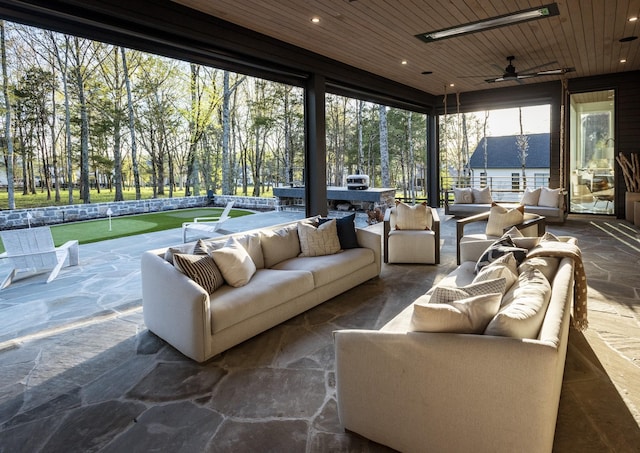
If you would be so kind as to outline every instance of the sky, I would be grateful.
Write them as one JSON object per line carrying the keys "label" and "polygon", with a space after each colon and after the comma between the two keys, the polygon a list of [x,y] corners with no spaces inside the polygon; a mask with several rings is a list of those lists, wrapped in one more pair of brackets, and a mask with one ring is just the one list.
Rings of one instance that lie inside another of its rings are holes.
{"label": "sky", "polygon": [[[513,108],[509,109],[495,110],[490,111],[488,122],[488,127],[489,131],[487,135],[494,136],[516,135],[520,133],[519,118],[518,108]],[[523,117],[523,128],[525,134],[541,133],[550,132],[550,105],[540,105],[542,106],[522,107]],[[484,112],[478,112],[480,118],[484,119]]]}

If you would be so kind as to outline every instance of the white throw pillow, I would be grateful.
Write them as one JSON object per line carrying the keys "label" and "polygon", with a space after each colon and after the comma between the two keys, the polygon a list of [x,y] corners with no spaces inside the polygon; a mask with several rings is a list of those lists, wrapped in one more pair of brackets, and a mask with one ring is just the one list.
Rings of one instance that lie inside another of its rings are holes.
{"label": "white throw pillow", "polygon": [[502,293],[491,293],[472,297],[444,304],[429,303],[425,304],[414,303],[410,331],[465,333],[482,333],[488,323],[495,315],[499,309]]}
{"label": "white throw pillow", "polygon": [[506,290],[506,278],[497,278],[499,279],[490,280],[474,283],[461,287],[436,286],[431,294],[430,302],[433,303],[442,304],[475,296],[494,293],[504,294]]}
{"label": "white throw pillow", "polygon": [[481,189],[472,188],[472,195],[473,203],[480,204],[490,204],[493,202],[491,194],[490,188],[491,187],[487,186]]}
{"label": "white throw pillow", "polygon": [[489,280],[494,280],[500,278],[505,278],[506,284],[505,292],[517,281],[518,275],[518,265],[513,253],[509,252],[482,268],[475,277],[472,283],[477,283]]}
{"label": "white throw pillow", "polygon": [[303,222],[299,222],[297,228],[301,251],[300,256],[307,257],[330,255],[339,252],[341,249],[337,233],[336,220],[332,219],[316,227],[309,223]]}
{"label": "white throw pillow", "polygon": [[528,268],[520,274],[518,280],[504,298],[502,308],[489,323],[484,333],[490,335],[533,339],[537,338],[541,326],[551,297],[551,287],[547,279],[538,269]]}
{"label": "white throw pillow", "polygon": [[454,203],[459,204],[466,204],[473,203],[473,197],[471,188],[453,188],[454,196]]}
{"label": "white throw pillow", "polygon": [[541,191],[541,188],[532,189],[527,187],[524,192],[520,203],[521,205],[530,206],[537,206],[538,204]]}
{"label": "white throw pillow", "polygon": [[[241,244],[250,256],[256,267],[256,269],[260,269],[264,268],[264,260],[259,233],[248,233],[240,235],[234,235],[234,237],[239,244]],[[199,240],[196,246],[196,251],[193,253],[207,253],[210,255],[215,250],[217,250],[226,246],[228,239],[215,240],[208,239],[204,240]]]}
{"label": "white throw pillow", "polygon": [[486,228],[486,234],[489,236],[493,236],[502,237],[505,228],[522,223],[524,219],[524,206],[520,206],[512,209],[508,209],[502,206],[496,204],[490,208],[490,212]]}
{"label": "white throw pillow", "polygon": [[426,202],[411,206],[399,201],[396,201],[396,229],[401,230],[429,230],[432,220],[431,210],[428,206]]}
{"label": "white throw pillow", "polygon": [[211,255],[219,268],[225,280],[230,286],[239,287],[246,285],[250,280],[256,271],[256,267],[250,256],[244,247],[233,237],[230,237],[224,247],[212,251]]}
{"label": "white throw pillow", "polygon": [[549,207],[555,208],[559,207],[559,199],[562,189],[559,188],[555,189],[550,189],[542,186],[539,199],[538,206]]}

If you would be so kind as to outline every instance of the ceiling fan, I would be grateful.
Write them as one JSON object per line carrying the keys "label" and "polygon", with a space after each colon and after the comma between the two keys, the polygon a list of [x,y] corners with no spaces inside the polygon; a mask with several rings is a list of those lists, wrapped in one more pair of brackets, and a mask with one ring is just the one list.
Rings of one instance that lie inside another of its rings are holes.
{"label": "ceiling fan", "polygon": [[[534,70],[557,63],[556,61],[550,62],[537,66],[528,68],[520,73],[517,72],[515,67],[513,64],[514,56],[507,56],[508,64],[504,69],[504,73],[500,76],[495,78],[485,79],[485,82],[492,83],[506,81],[516,81],[519,83],[524,83],[520,80],[540,76],[555,75],[559,75],[574,71],[574,68],[561,68],[538,71]],[[497,69],[502,70],[499,66],[494,65]]]}

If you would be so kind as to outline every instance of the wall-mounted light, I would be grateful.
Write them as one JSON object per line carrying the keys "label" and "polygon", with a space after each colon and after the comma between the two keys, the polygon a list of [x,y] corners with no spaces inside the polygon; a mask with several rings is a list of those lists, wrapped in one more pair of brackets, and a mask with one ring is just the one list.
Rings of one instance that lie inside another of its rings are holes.
{"label": "wall-mounted light", "polygon": [[559,11],[556,2],[545,6],[524,10],[518,12],[494,17],[462,25],[441,30],[416,35],[416,37],[426,42],[431,42],[439,40],[500,27],[543,18],[558,15]]}

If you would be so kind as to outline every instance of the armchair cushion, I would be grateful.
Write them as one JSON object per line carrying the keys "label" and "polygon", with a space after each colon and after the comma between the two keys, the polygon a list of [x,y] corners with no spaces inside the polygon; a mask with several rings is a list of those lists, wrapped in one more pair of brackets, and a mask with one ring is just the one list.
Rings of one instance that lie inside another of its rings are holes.
{"label": "armchair cushion", "polygon": [[517,208],[509,209],[499,205],[495,204],[490,209],[490,211],[486,228],[486,234],[489,236],[495,236],[499,237],[503,235],[504,229],[510,226],[522,223],[524,219],[524,206],[518,206]]}
{"label": "armchair cushion", "polygon": [[432,220],[431,210],[426,202],[411,206],[399,201],[396,201],[396,210],[397,216],[396,225],[396,229],[401,230],[427,230],[431,228]]}
{"label": "armchair cushion", "polygon": [[414,303],[410,329],[412,331],[478,334],[484,331],[487,325],[499,310],[502,293],[489,293],[440,304],[436,303]]}

